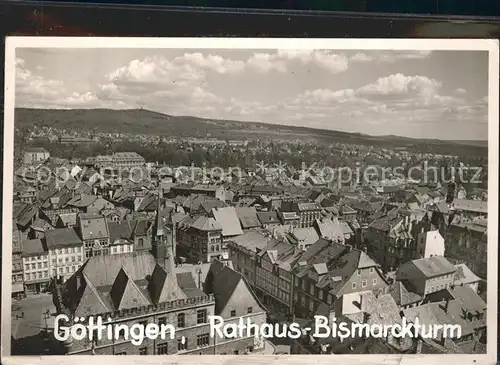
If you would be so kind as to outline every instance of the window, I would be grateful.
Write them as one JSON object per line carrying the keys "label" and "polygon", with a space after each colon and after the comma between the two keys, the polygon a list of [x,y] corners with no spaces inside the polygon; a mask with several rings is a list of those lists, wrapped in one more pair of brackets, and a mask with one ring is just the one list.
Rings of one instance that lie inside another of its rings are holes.
{"label": "window", "polygon": [[236,310],[231,310],[230,315],[230,317],[235,317],[236,315]]}
{"label": "window", "polygon": [[162,325],[166,325],[167,321],[167,318],[165,317],[160,317],[158,320],[158,326],[161,327]]}
{"label": "window", "polygon": [[183,313],[179,313],[177,317],[177,326],[178,328],[182,328],[185,327],[185,314]]}
{"label": "window", "polygon": [[374,268],[373,267],[369,269],[371,270],[369,272],[371,273],[369,274],[374,273]]}
{"label": "window", "polygon": [[253,312],[253,308],[252,307],[248,307],[247,309],[247,313],[250,314]]}
{"label": "window", "polygon": [[168,343],[157,344],[157,354],[160,355],[164,355],[168,354]]}
{"label": "window", "polygon": [[356,289],[357,286],[355,282],[353,282],[352,285],[352,289]]}
{"label": "window", "polygon": [[188,348],[187,344],[187,340],[185,337],[182,339],[178,339],[178,351],[180,351],[187,350]]}
{"label": "window", "polygon": [[209,335],[208,333],[206,334],[198,335],[197,338],[197,346],[200,347],[208,346],[209,344]]}
{"label": "window", "polygon": [[358,269],[357,274],[358,276],[361,275],[361,269]]}
{"label": "window", "polygon": [[141,247],[143,247],[144,243],[144,239],[143,238],[139,238],[138,242],[138,246]]}
{"label": "window", "polygon": [[367,285],[367,280],[362,280],[362,286],[364,289]]}
{"label": "window", "polygon": [[207,323],[207,310],[205,309],[201,310],[198,310],[197,313],[197,324]]}
{"label": "window", "polygon": [[372,281],[373,286],[374,285],[377,285],[377,280],[375,277]]}

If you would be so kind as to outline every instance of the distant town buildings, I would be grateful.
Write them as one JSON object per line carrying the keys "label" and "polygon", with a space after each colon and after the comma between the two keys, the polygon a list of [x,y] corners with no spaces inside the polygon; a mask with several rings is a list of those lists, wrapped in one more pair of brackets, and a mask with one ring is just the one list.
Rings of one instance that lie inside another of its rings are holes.
{"label": "distant town buildings", "polygon": [[[332,339],[314,342],[307,332],[294,342],[291,351],[295,353],[362,353],[368,351],[392,353],[479,353],[484,350],[485,338],[487,258],[487,204],[484,192],[457,186],[453,188],[432,183],[422,184],[410,179],[365,182],[341,187],[323,180],[319,171],[314,171],[305,179],[295,167],[255,169],[249,165],[238,179],[231,173],[213,176],[197,165],[183,170],[182,176],[171,172],[160,176],[161,167],[176,168],[161,162],[147,160],[133,151],[95,156],[79,156],[71,160],[57,159],[44,150],[28,148],[22,151],[22,164],[15,172],[13,221],[12,296],[17,297],[50,291],[58,313],[74,316],[102,315],[115,323],[173,323],[178,337],[136,346],[126,341],[74,341],[64,344],[63,354],[231,354],[264,351],[267,345],[263,338],[248,336],[237,340],[208,336],[208,315],[220,315],[231,323],[247,317],[254,323],[298,321],[307,325],[318,314],[354,323],[401,323],[402,313],[412,320],[418,317],[427,323],[441,323],[439,318],[465,326],[465,339],[433,340],[420,338],[402,342],[395,338],[350,340],[344,344]],[[337,144],[329,150],[354,161],[369,157],[383,159],[393,156],[405,161],[431,158],[406,151]],[[250,156],[252,151],[273,152],[269,144],[232,141],[221,143],[211,140],[206,145],[213,149],[233,148],[235,152]],[[65,179],[55,180],[51,172],[61,167],[70,172]],[[194,149],[204,146],[203,140],[193,140],[178,147]],[[130,170],[149,172],[142,181],[129,174]],[[318,146],[304,144],[301,148],[317,151]],[[281,147],[285,151],[295,148],[292,144]],[[60,143],[74,143],[61,137]],[[433,156],[440,161],[447,157]]]}
{"label": "distant town buildings", "polygon": [[26,164],[40,163],[45,161],[50,157],[50,153],[43,148],[39,147],[31,147],[26,149],[23,153],[23,163]]}

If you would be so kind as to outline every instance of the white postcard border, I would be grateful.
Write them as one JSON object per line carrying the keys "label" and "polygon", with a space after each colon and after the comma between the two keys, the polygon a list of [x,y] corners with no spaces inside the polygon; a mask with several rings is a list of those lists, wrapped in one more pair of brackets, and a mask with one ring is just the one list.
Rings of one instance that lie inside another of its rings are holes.
{"label": "white postcard border", "polygon": [[[487,324],[488,338],[486,355],[349,355],[337,356],[343,363],[356,364],[419,364],[423,361],[429,364],[440,364],[445,361],[460,364],[496,364],[497,343],[498,245],[498,170],[499,96],[499,40],[473,39],[316,39],[250,38],[131,38],[77,37],[8,37],[6,41],[5,64],[4,142],[3,205],[2,310],[1,353],[2,363],[15,365],[19,364],[44,363],[54,365],[82,364],[92,360],[92,355],[82,356],[10,356],[11,310],[11,294],[12,246],[7,243],[12,241],[14,128],[15,86],[15,48],[152,48],[207,49],[325,49],[348,50],[444,50],[489,51],[488,136],[489,159],[488,172],[488,237]],[[105,361],[110,365],[135,364],[172,364],[201,365],[218,363],[239,364],[268,364],[272,362],[287,365],[310,363],[319,364],[331,364],[334,355],[252,355],[240,356],[226,355],[176,356],[162,356],[145,356],[107,357]]]}

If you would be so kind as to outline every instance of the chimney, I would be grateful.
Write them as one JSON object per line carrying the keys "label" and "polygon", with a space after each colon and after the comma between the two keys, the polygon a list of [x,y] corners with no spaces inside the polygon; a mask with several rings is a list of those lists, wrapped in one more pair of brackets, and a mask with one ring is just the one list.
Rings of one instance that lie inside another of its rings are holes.
{"label": "chimney", "polygon": [[198,288],[201,289],[202,289],[202,281],[201,276],[202,272],[201,268],[198,268],[197,272],[198,280]]}

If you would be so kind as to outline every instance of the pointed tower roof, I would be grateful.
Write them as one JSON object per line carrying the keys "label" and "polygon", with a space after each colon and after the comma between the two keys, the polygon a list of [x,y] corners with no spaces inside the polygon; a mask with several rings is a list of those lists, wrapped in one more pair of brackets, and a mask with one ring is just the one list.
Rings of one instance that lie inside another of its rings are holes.
{"label": "pointed tower roof", "polygon": [[120,310],[133,308],[150,305],[147,299],[142,293],[135,283],[131,280],[125,271],[122,267],[116,277],[111,289],[110,294],[111,299],[116,310]]}

